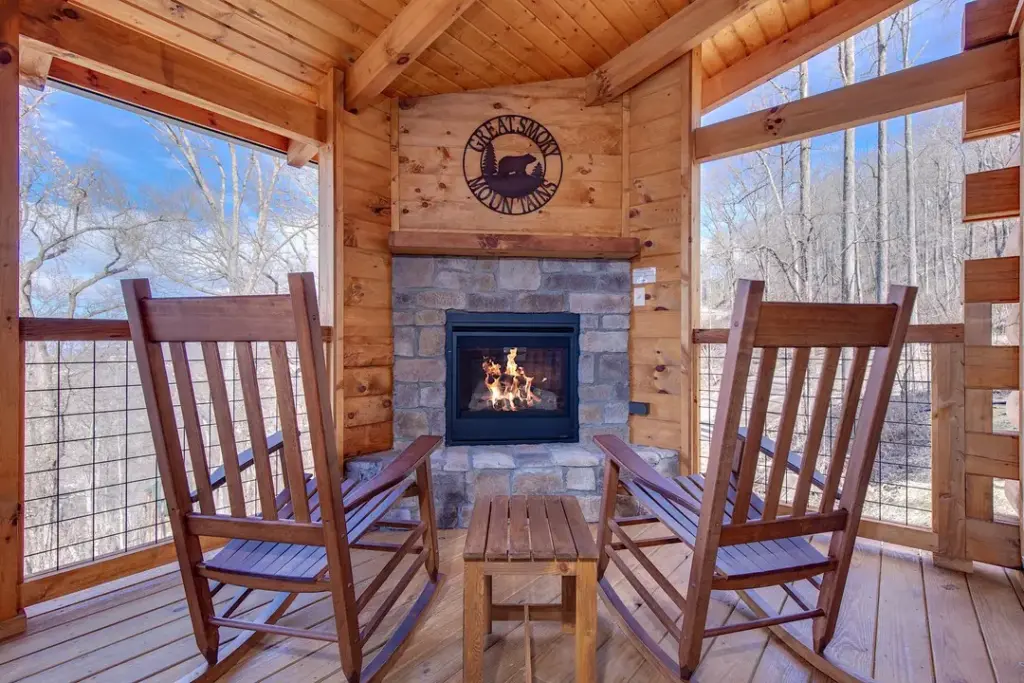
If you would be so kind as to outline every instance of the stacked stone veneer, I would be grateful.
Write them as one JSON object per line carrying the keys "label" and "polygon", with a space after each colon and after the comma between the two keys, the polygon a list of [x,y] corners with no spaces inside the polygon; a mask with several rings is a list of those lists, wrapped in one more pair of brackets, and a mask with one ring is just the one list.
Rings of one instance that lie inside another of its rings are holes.
{"label": "stacked stone veneer", "polygon": [[[580,443],[497,446],[460,446],[441,448],[431,456],[438,524],[444,528],[466,525],[477,496],[520,494],[564,494],[577,496],[589,521],[597,520],[604,459],[591,440],[595,434],[610,433],[628,440],[630,270],[628,262],[602,261],[412,257],[393,258],[394,397],[395,451],[348,460],[349,475],[365,478],[373,475],[402,448],[421,434],[445,434],[445,324],[448,311],[540,313],[571,312],[580,314],[579,406]],[[645,459],[667,475],[678,473],[677,453],[653,448],[636,448]],[[399,512],[415,516],[414,505]]]}

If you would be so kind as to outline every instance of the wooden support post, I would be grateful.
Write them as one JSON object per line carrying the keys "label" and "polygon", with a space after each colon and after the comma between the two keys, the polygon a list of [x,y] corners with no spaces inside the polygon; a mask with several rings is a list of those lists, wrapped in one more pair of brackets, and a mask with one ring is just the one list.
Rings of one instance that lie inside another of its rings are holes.
{"label": "wooden support post", "polygon": [[961,571],[972,571],[973,563],[966,558],[966,471],[964,447],[964,348],[963,344],[934,344],[932,348],[932,386],[933,516],[932,528],[937,535],[937,547],[932,556],[936,565]]}
{"label": "wooden support post", "polygon": [[23,352],[20,340],[18,315],[19,243],[20,228],[19,205],[19,4],[17,0],[0,0],[0,407],[0,543],[0,639],[19,634],[25,631],[25,615],[19,600],[20,585],[23,581],[23,484],[24,478],[23,455]]}
{"label": "wooden support post", "polygon": [[330,68],[321,89],[320,106],[326,111],[326,142],[320,147],[318,171],[319,179],[320,283],[320,304],[323,319],[333,325],[330,365],[332,379],[337,452],[342,458],[344,434],[344,384],[342,380],[344,364],[344,257],[344,115],[343,108],[344,86],[344,72],[336,68]]}
{"label": "wooden support post", "polygon": [[679,63],[682,100],[680,179],[681,184],[680,229],[680,283],[681,289],[680,342],[682,350],[681,381],[681,434],[680,473],[684,475],[700,471],[699,348],[693,342],[693,330],[700,326],[700,232],[701,172],[696,157],[696,131],[701,125],[703,75],[700,46],[682,58]]}

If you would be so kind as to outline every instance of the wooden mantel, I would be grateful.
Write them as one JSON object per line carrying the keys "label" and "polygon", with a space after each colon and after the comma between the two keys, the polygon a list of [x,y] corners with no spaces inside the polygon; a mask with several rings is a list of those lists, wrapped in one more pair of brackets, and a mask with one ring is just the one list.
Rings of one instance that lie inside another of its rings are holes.
{"label": "wooden mantel", "polygon": [[398,231],[390,234],[390,245],[392,254],[409,255],[474,256],[492,257],[499,256],[537,258],[587,259],[629,259],[638,255],[641,247],[639,239],[622,237],[507,234],[486,233]]}

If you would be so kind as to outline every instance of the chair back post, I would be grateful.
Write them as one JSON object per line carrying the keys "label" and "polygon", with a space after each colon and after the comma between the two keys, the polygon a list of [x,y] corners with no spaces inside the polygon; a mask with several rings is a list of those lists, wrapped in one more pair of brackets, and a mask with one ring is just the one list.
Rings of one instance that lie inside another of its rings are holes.
{"label": "chair back post", "polygon": [[724,362],[724,368],[719,400],[719,411],[725,410],[725,419],[715,419],[707,476],[708,488],[701,507],[688,586],[683,632],[680,641],[679,662],[685,674],[688,666],[699,662],[703,639],[703,632],[710,600],[717,549],[723,523],[729,480],[732,475],[743,403],[764,291],[764,282],[741,280],[738,285]]}
{"label": "chair back post", "polygon": [[871,367],[854,437],[839,507],[848,513],[845,529],[832,533],[828,554],[838,562],[836,570],[825,575],[820,588],[818,606],[825,611],[825,616],[815,620],[813,631],[815,649],[821,653],[833,637],[838,616],[839,601],[844,591],[865,499],[881,436],[895,378],[911,319],[917,291],[914,287],[894,286],[889,289],[888,303],[898,306],[887,347],[877,348]]}

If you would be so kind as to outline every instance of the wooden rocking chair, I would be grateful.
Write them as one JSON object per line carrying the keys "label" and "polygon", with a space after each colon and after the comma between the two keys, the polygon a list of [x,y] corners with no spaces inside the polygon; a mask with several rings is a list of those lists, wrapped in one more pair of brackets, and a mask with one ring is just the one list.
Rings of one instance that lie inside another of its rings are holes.
{"label": "wooden rocking chair", "polygon": [[[148,280],[124,280],[123,292],[180,570],[197,646],[208,662],[189,678],[213,680],[232,667],[264,632],[338,642],[343,675],[351,682],[378,681],[425,610],[440,581],[429,456],[441,439],[423,435],[370,481],[343,480],[336,446],[322,336],[312,274],[289,275],[289,295],[203,298],[151,298]],[[276,624],[299,593],[330,592],[337,630],[304,630]],[[233,344],[251,448],[238,454],[220,349],[223,342]],[[362,651],[421,567],[426,569],[426,584],[404,618],[364,668]],[[401,498],[418,495],[421,522],[397,523],[409,533],[398,543],[360,541]],[[193,367],[204,367],[223,464],[211,472],[192,375]],[[281,432],[266,437],[261,392],[252,343],[267,341]],[[294,341],[307,413],[312,473],[308,473],[303,461],[291,365],[288,344]],[[391,554],[378,575],[356,597],[351,552],[355,548]],[[169,351],[195,491],[190,485],[164,353],[165,344]],[[411,562],[375,611],[361,625],[359,617],[396,568],[411,557]],[[233,617],[253,591],[273,591],[277,595],[251,619]],[[248,515],[242,473],[252,467],[258,514]],[[230,539],[216,555],[205,560],[199,537]],[[226,584],[242,588],[218,613],[213,598]],[[244,631],[222,646],[218,634],[221,627]],[[280,471],[275,475],[271,455],[280,455]],[[202,360],[188,357],[199,349]]]}
{"label": "wooden rocking chair", "polygon": [[[870,477],[917,289],[891,287],[888,305],[762,303],[764,283],[741,280],[732,316],[707,474],[666,479],[616,436],[594,437],[607,456],[599,536],[598,578],[602,596],[626,631],[635,637],[652,663],[670,676],[688,680],[700,663],[703,638],[766,627],[817,670],[839,681],[862,680],[824,655],[833,637]],[[618,567],[679,645],[678,660],[668,653],[645,631],[604,574],[610,560]],[[682,542],[694,548],[685,598],[644,554],[643,547]],[[757,617],[748,623],[705,628],[712,590],[735,590]],[[824,350],[802,455],[789,452],[813,347]],[[853,350],[825,476],[816,471],[822,438],[832,405],[835,377],[846,346]],[[775,440],[765,437],[766,416],[780,347],[794,349]],[[646,589],[615,551],[629,550],[679,610],[682,625]],[[623,489],[648,510],[648,517],[614,519],[616,496]],[[635,541],[622,530],[627,523],[662,523],[672,536]],[[778,614],[756,589],[780,585],[799,610]],[[762,348],[746,428],[740,429],[753,349]],[[753,491],[760,452],[771,459],[763,500]],[[811,647],[783,624],[813,619]],[[797,475],[790,506],[781,501],[787,470]],[[832,533],[826,555],[807,540],[808,535]],[[817,504],[810,508],[812,483],[817,489]],[[817,589],[817,600],[804,598]]]}

